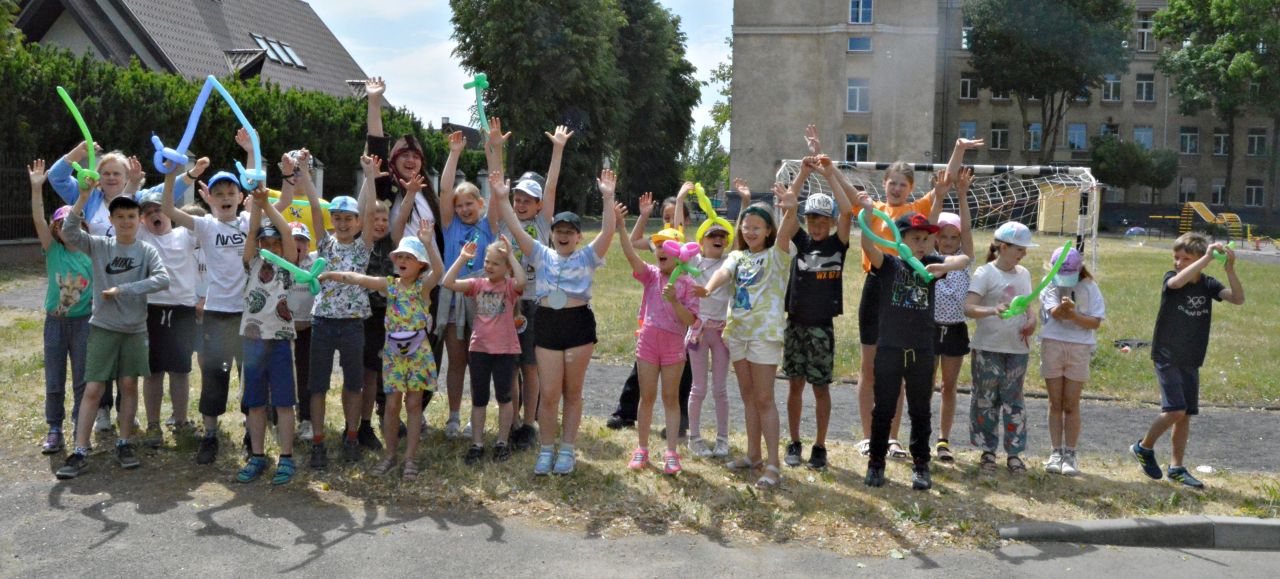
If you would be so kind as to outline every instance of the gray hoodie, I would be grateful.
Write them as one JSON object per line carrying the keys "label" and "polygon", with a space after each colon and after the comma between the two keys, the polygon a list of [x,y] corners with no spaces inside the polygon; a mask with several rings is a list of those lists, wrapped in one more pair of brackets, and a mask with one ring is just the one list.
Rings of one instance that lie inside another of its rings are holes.
{"label": "gray hoodie", "polygon": [[[138,239],[128,245],[120,244],[116,238],[90,235],[81,229],[82,215],[73,210],[66,218],[63,227],[63,234],[68,242],[91,257],[93,266],[93,303],[90,324],[111,331],[134,334],[147,332],[147,294],[167,289],[171,281],[155,247]],[[111,299],[104,299],[102,290],[117,287],[121,293]]]}

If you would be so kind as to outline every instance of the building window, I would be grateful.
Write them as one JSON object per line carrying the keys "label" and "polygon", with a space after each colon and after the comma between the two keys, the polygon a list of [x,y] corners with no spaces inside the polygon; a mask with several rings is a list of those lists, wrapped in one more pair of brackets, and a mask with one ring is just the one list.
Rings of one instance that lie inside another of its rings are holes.
{"label": "building window", "polygon": [[1215,128],[1213,135],[1213,155],[1218,156],[1227,156],[1229,151],[1230,136],[1223,129]]}
{"label": "building window", "polygon": [[1078,103],[1083,103],[1087,104],[1090,100],[1091,96],[1091,91],[1086,88],[1075,96],[1073,99],[1073,102]]}
{"label": "building window", "polygon": [[1191,177],[1184,177],[1180,179],[1179,188],[1179,203],[1184,203],[1196,201],[1196,190],[1197,186],[1196,179]]}
{"label": "building window", "polygon": [[1196,127],[1184,127],[1180,127],[1179,138],[1179,153],[1186,155],[1195,155],[1199,154],[1198,148],[1199,142],[1199,129]]}
{"label": "building window", "polygon": [[306,65],[289,44],[257,34],[250,33],[255,42],[266,54],[271,61],[305,69]]}
{"label": "building window", "polygon": [[1247,150],[1246,154],[1249,156],[1262,156],[1267,154],[1266,139],[1266,128],[1249,128],[1247,134]]}
{"label": "building window", "polygon": [[1124,203],[1124,193],[1117,187],[1104,186],[1104,201],[1107,203]]}
{"label": "building window", "polygon": [[978,98],[978,84],[976,75],[969,73],[962,73],[960,83],[960,99],[965,100],[974,100]]}
{"label": "building window", "polygon": [[992,90],[991,95],[991,99],[994,101],[1006,101],[1010,100],[1010,95],[1007,90],[1001,91]]}
{"label": "building window", "polygon": [[1119,102],[1121,99],[1121,90],[1122,84],[1119,74],[1109,74],[1104,77],[1102,89],[1102,95],[1101,100],[1104,102]]}
{"label": "building window", "polygon": [[294,63],[297,67],[304,68],[307,66],[305,64],[290,45],[286,43],[281,43],[281,44],[289,57]]}
{"label": "building window", "polygon": [[869,160],[869,143],[868,136],[864,134],[847,134],[846,139],[845,160],[848,162],[864,162]]}
{"label": "building window", "polygon": [[1099,125],[1099,135],[1103,137],[1113,135],[1119,136],[1119,128],[1118,124],[1108,123],[1103,123]]}
{"label": "building window", "polygon": [[1084,123],[1072,123],[1067,126],[1066,143],[1070,150],[1075,151],[1082,151],[1088,149],[1087,140],[1087,125]]}
{"label": "building window", "polygon": [[848,79],[847,92],[847,102],[846,111],[853,113],[863,113],[870,112],[869,93],[869,81],[866,79]]}
{"label": "building window", "polygon": [[867,36],[855,36],[848,39],[848,52],[872,52],[872,38]]}
{"label": "building window", "polygon": [[1214,178],[1211,183],[1211,193],[1210,204],[1215,205],[1223,205],[1225,200],[1225,179],[1221,178]]}
{"label": "building window", "polygon": [[1262,181],[1255,179],[1249,179],[1246,181],[1245,194],[1245,205],[1251,207],[1262,207],[1264,204],[1264,190]]}
{"label": "building window", "polygon": [[1136,93],[1135,100],[1138,102],[1155,102],[1155,87],[1154,74],[1138,74],[1136,77]]}
{"label": "building window", "polygon": [[1137,50],[1140,52],[1153,52],[1155,49],[1154,24],[1154,12],[1139,12],[1137,15],[1137,22],[1135,27]]}
{"label": "building window", "polygon": [[1042,136],[1043,138],[1042,128],[1040,123],[1029,123],[1026,128],[1025,142],[1027,151],[1040,151],[1042,147]]}
{"label": "building window", "polygon": [[1133,141],[1147,150],[1153,149],[1153,128],[1150,126],[1135,126]]}
{"label": "building window", "polygon": [[277,62],[281,62],[281,57],[276,52],[273,46],[267,42],[265,38],[256,34],[251,34],[251,36],[257,45],[263,50],[264,50],[268,58],[272,61]]}
{"label": "building window", "polygon": [[850,15],[850,23],[855,24],[871,24],[873,21],[872,17],[873,5],[873,0],[851,0]]}
{"label": "building window", "polygon": [[970,50],[971,46],[971,37],[973,29],[972,22],[968,17],[964,17],[962,23],[961,37],[960,46],[962,50]]}
{"label": "building window", "polygon": [[1009,145],[1008,141],[1009,137],[1009,131],[1007,123],[992,123],[990,149],[993,150],[1009,150]]}
{"label": "building window", "polygon": [[977,139],[977,123],[974,121],[961,121],[959,124],[959,138],[968,139]]}

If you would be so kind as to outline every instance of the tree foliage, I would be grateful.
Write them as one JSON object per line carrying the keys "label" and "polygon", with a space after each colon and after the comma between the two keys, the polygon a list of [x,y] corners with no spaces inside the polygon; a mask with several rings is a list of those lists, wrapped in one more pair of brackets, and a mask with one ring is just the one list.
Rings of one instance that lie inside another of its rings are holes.
{"label": "tree foliage", "polygon": [[1161,190],[1171,185],[1177,176],[1179,162],[1177,153],[1167,149],[1156,149],[1149,152],[1149,159],[1146,170],[1138,181],[1139,184],[1150,187],[1154,190]]}
{"label": "tree foliage", "polygon": [[1044,137],[1039,162],[1044,164],[1053,158],[1062,122],[1074,99],[1101,85],[1105,75],[1126,72],[1131,51],[1126,45],[1133,14],[1132,5],[1125,0],[971,0],[964,6],[964,17],[972,27],[970,34],[970,63],[977,75],[980,86],[999,92],[1011,93],[1017,101],[1024,123],[1028,123],[1028,107],[1039,107],[1039,117]]}
{"label": "tree foliage", "polygon": [[12,0],[0,0],[0,56],[7,55],[12,48],[19,45],[21,41],[22,34],[13,24],[19,9],[17,3]]}
{"label": "tree foliage", "polygon": [[683,167],[683,180],[701,183],[710,191],[727,186],[728,177],[729,157],[719,138],[720,130],[715,124],[701,128],[696,138],[690,142],[680,161]]}
{"label": "tree foliage", "polygon": [[1126,189],[1141,181],[1150,169],[1150,155],[1140,144],[1130,141],[1124,141],[1113,135],[1094,138],[1091,147],[1091,160],[1090,167],[1093,174],[1099,181],[1119,188]]}

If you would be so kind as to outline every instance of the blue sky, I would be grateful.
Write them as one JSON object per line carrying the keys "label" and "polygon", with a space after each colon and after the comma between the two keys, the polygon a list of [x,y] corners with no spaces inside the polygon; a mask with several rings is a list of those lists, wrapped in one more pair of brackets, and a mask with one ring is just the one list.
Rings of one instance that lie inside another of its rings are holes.
{"label": "blue sky", "polygon": [[[449,117],[452,122],[466,123],[470,117],[469,107],[474,101],[474,93],[461,88],[471,78],[452,54],[455,43],[452,38],[451,11],[446,0],[307,0],[368,74],[383,76],[388,85],[387,98],[397,106],[406,106],[422,119],[438,127],[442,117]],[[727,59],[729,50],[724,41],[731,33],[733,0],[666,0],[661,3],[682,19],[682,29],[688,37],[687,57],[696,68],[698,79],[706,81],[717,63]],[[704,87],[701,103],[694,115],[695,126],[710,124],[709,109],[717,97],[715,87]]]}

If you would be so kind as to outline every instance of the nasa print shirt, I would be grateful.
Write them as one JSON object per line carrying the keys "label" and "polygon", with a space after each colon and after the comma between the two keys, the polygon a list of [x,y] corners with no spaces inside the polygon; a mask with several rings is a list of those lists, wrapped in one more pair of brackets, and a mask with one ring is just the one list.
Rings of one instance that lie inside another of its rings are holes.
{"label": "nasa print shirt", "polygon": [[1221,295],[1226,286],[1213,277],[1201,274],[1198,280],[1176,289],[1168,288],[1168,282],[1178,272],[1169,270],[1164,276],[1159,310],[1152,342],[1152,359],[1157,362],[1170,363],[1180,367],[1199,368],[1203,363],[1209,341],[1213,300],[1221,301]]}
{"label": "nasa print shirt", "polygon": [[[147,332],[147,294],[167,289],[170,283],[168,274],[155,247],[141,240],[128,244],[119,243],[117,238],[87,234],[81,229],[82,215],[73,210],[65,219],[63,233],[67,241],[92,259],[93,271],[92,287],[94,292],[90,324],[106,330],[134,334]],[[109,299],[103,298],[102,291],[117,287],[119,294]]]}
{"label": "nasa print shirt", "polygon": [[196,235],[205,257],[207,288],[205,310],[226,313],[240,313],[243,309],[243,292],[247,278],[243,262],[243,255],[248,229],[248,212],[242,211],[235,220],[223,222],[212,216],[193,217]]}
{"label": "nasa print shirt", "polygon": [[815,326],[830,325],[834,317],[841,316],[843,307],[842,297],[843,269],[849,245],[840,241],[838,235],[831,235],[820,241],[813,241],[804,230],[799,230],[791,240],[798,251],[792,266],[785,299],[786,309],[790,320],[806,325]]}

